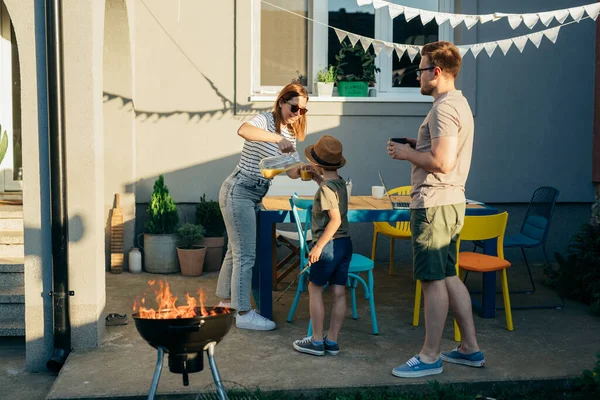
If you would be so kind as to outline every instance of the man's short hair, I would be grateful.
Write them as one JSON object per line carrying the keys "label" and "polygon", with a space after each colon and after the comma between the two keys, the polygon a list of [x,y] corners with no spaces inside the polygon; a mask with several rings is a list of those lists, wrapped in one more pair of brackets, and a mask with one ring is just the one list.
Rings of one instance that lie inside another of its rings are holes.
{"label": "man's short hair", "polygon": [[427,56],[432,65],[440,68],[444,73],[448,74],[454,78],[457,76],[460,70],[462,62],[462,58],[459,51],[455,45],[446,41],[439,41],[427,44],[421,49],[421,56]]}

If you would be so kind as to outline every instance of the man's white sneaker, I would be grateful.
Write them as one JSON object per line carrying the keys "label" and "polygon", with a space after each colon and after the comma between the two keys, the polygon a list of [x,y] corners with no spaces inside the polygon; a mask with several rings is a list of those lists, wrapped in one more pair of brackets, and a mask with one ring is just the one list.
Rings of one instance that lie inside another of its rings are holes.
{"label": "man's white sneaker", "polygon": [[265,331],[272,330],[276,328],[276,324],[272,321],[258,314],[255,310],[252,310],[247,313],[243,315],[237,313],[236,318],[236,326],[241,329],[257,330],[261,330]]}

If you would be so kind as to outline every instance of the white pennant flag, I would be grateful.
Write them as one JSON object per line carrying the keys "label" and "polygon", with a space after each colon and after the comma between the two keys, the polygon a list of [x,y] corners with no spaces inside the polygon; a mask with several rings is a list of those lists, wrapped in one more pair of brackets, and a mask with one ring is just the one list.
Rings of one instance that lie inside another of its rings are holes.
{"label": "white pennant flag", "polygon": [[543,37],[544,36],[542,32],[538,32],[531,34],[527,35],[527,38],[537,47],[535,48],[539,48],[541,41]]}
{"label": "white pennant flag", "polygon": [[411,62],[415,59],[416,55],[419,54],[419,50],[418,48],[413,46],[408,46],[410,47],[407,47],[406,51],[409,57]]}
{"label": "white pennant flag", "polygon": [[365,51],[366,52],[372,43],[373,41],[373,39],[368,38],[364,37],[360,37],[360,39],[359,39],[362,46]]}
{"label": "white pennant flag", "polygon": [[523,21],[526,26],[530,29],[531,29],[535,26],[539,19],[539,16],[536,14],[523,14]]}
{"label": "white pennant flag", "polygon": [[497,42],[489,42],[484,44],[484,47],[489,57],[491,57],[497,46],[498,45]]}
{"label": "white pennant flag", "polygon": [[420,18],[423,25],[425,25],[431,21],[435,18],[435,13],[430,11],[422,10],[420,10]]}
{"label": "white pennant flag", "polygon": [[388,3],[387,1],[379,0],[374,0],[372,1],[374,9],[378,9],[383,7],[387,5],[388,5]]}
{"label": "white pennant flag", "polygon": [[404,7],[404,14],[406,21],[407,22],[408,22],[416,17],[420,14],[418,9],[413,8],[409,7]]}
{"label": "white pennant flag", "polygon": [[458,49],[460,53],[462,59],[462,57],[468,52],[469,48],[468,46],[457,46]]}
{"label": "white pennant flag", "polygon": [[520,37],[512,38],[512,41],[519,50],[522,53],[526,44],[528,40],[527,36],[518,36]]}
{"label": "white pennant flag", "polygon": [[391,3],[388,5],[388,9],[390,16],[391,19],[394,19],[400,15],[404,12],[404,7]]}
{"label": "white pennant flag", "polygon": [[559,23],[562,24],[563,24],[566,19],[569,15],[569,10],[567,9],[563,9],[565,10],[559,10],[554,12],[554,16]]}
{"label": "white pennant flag", "polygon": [[397,55],[399,60],[401,59],[406,50],[406,46],[396,44],[394,47],[395,47],[395,51]]}
{"label": "white pennant flag", "polygon": [[551,29],[545,30],[544,29],[543,33],[552,43],[556,43],[557,38],[559,33],[560,26],[557,26]]}
{"label": "white pennant flag", "polygon": [[370,4],[372,4],[372,1],[374,0],[357,0],[357,2],[358,6],[362,6]]}
{"label": "white pennant flag", "polygon": [[383,42],[376,40],[372,42],[372,43],[374,50],[376,56],[378,56],[381,51],[385,48],[385,44]]}
{"label": "white pennant flag", "polygon": [[504,39],[506,40],[501,40],[496,43],[498,43],[498,47],[500,47],[504,55],[506,55],[513,43],[510,39]]}
{"label": "white pennant flag", "polygon": [[595,21],[597,18],[600,12],[600,3],[595,3],[597,4],[593,4],[584,6],[584,8],[589,17],[593,19]]}
{"label": "white pennant flag", "polygon": [[464,15],[456,14],[454,14],[449,17],[449,19],[450,25],[454,28],[460,24],[464,19]]}
{"label": "white pennant flag", "polygon": [[484,15],[480,15],[479,18],[481,24],[483,24],[491,21],[495,19],[494,14],[488,14]]}
{"label": "white pennant flag", "polygon": [[387,42],[383,42],[385,43],[385,49],[388,56],[391,56],[394,51],[394,47],[392,43]]}
{"label": "white pennant flag", "polygon": [[475,44],[470,47],[471,51],[472,55],[473,53],[474,58],[476,58],[483,48],[483,45],[481,44]]}
{"label": "white pennant flag", "polygon": [[470,16],[465,16],[464,20],[465,26],[469,29],[475,25],[477,24],[478,20],[477,16],[472,16],[468,15]]}
{"label": "white pennant flag", "polygon": [[347,33],[344,31],[340,30],[336,28],[334,28],[334,30],[338,38],[340,43],[346,38]]}
{"label": "white pennant flag", "polygon": [[581,22],[580,21],[583,16],[585,11],[584,7],[573,7],[575,8],[570,8],[568,9],[569,13],[573,19],[574,20],[577,22]]}
{"label": "white pennant flag", "polygon": [[541,12],[543,13],[538,13],[538,15],[542,23],[547,27],[548,27],[554,17],[554,12]]}
{"label": "white pennant flag", "polygon": [[356,45],[359,40],[359,36],[355,34],[349,33],[347,35],[353,47]]}
{"label": "white pennant flag", "polygon": [[517,14],[512,14],[508,16],[508,20],[510,25],[513,30],[517,28],[520,24],[522,21],[522,16]]}
{"label": "white pennant flag", "polygon": [[444,13],[436,13],[435,15],[435,19],[437,24],[440,25],[448,20],[450,16],[450,14]]}

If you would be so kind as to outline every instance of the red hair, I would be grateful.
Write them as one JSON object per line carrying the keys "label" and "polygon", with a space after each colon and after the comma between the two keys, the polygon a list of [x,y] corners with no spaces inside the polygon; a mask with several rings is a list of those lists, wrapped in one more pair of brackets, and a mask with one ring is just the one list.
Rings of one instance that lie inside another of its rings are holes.
{"label": "red hair", "polygon": [[[305,97],[308,102],[309,97],[307,91],[301,84],[295,83],[290,83],[281,90],[275,102],[273,111],[274,115],[276,132],[280,134],[280,128],[283,121],[282,111],[279,105],[283,102],[287,102],[296,97]],[[302,115],[301,114],[295,123],[287,128],[299,141],[303,141],[306,135],[306,114]]]}

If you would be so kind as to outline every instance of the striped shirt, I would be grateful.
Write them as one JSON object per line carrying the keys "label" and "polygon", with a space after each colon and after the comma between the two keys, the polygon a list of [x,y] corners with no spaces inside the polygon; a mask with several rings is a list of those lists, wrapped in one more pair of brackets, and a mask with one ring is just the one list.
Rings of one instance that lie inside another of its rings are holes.
{"label": "striped shirt", "polygon": [[[241,170],[249,174],[262,176],[258,164],[263,158],[280,155],[282,154],[277,144],[275,143],[254,141],[250,140],[245,140],[238,166]],[[258,128],[274,133],[276,133],[275,124],[275,119],[273,113],[269,111],[260,114],[251,119],[248,123]],[[296,151],[296,138],[292,134],[288,132],[287,128],[281,128],[281,135],[292,144]]]}

